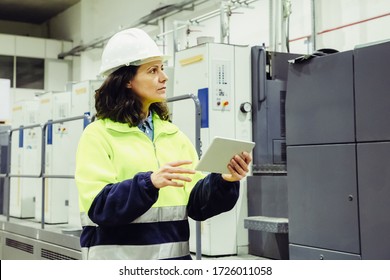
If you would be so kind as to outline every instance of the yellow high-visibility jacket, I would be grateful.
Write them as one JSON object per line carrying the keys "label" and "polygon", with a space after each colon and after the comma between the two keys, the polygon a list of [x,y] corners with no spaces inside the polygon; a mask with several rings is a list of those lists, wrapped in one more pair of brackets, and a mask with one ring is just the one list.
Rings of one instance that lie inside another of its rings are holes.
{"label": "yellow high-visibility jacket", "polygon": [[198,172],[192,176],[192,183],[186,183],[184,187],[165,187],[161,189],[154,188],[150,178],[151,173],[167,163],[179,160],[192,160],[192,164],[187,167],[193,170],[199,158],[190,140],[172,123],[160,119],[157,115],[153,113],[154,137],[153,142],[137,127],[131,127],[127,124],[114,122],[108,119],[97,120],[86,127],[80,139],[76,157],[76,169],[75,178],[79,193],[79,201],[83,230],[80,240],[84,259],[189,259],[189,228],[187,215],[196,220],[203,220],[233,208],[239,196],[239,182],[227,182],[218,174],[205,175]]}

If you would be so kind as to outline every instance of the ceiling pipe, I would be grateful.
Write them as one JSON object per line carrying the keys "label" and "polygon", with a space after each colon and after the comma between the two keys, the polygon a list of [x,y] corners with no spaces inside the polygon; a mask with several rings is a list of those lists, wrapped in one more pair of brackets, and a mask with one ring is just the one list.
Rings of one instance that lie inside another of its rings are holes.
{"label": "ceiling pipe", "polygon": [[282,51],[290,52],[289,38],[290,30],[290,16],[292,12],[291,5],[292,7],[292,5],[290,0],[283,0],[283,7],[282,11],[283,15],[283,24],[284,36],[282,37],[283,47]]}
{"label": "ceiling pipe", "polygon": [[312,52],[315,52],[317,48],[316,46],[317,34],[316,28],[317,30],[316,23],[316,11],[315,0],[311,0],[311,17],[312,25],[311,38]]}
{"label": "ceiling pipe", "polygon": [[268,11],[269,15],[269,41],[268,48],[271,52],[272,51],[274,50],[273,45],[274,26],[274,20],[273,12],[274,8],[273,6],[273,2],[274,1],[270,0],[268,2],[269,7]]}
{"label": "ceiling pipe", "polygon": [[279,11],[280,29],[280,39],[279,43],[280,47],[279,50],[282,52],[286,52],[286,48],[285,39],[287,35],[286,28],[286,23],[284,15],[284,5],[286,1],[287,0],[281,0],[280,3]]}
{"label": "ceiling pipe", "polygon": [[[204,0],[187,0],[180,3],[169,5],[159,8],[153,11],[148,15],[141,18],[136,22],[130,26],[121,30],[133,27],[139,27],[147,25],[157,25],[159,19],[170,16],[185,10],[193,10],[198,3],[196,2],[204,2]],[[58,59],[63,59],[68,56],[72,56],[80,54],[80,53],[91,49],[103,47],[104,43],[110,39],[117,31],[108,36],[101,38],[99,38],[91,42],[86,44],[82,44],[73,48],[67,52],[63,52],[57,55]]]}
{"label": "ceiling pipe", "polygon": [[[177,25],[173,30],[169,30],[163,33],[156,35],[157,38],[163,37],[168,35],[171,33],[189,26],[198,25],[202,22],[217,16],[221,16],[221,8],[206,13],[200,16],[191,19],[187,21],[182,21],[180,22],[184,25]],[[230,11],[233,11],[234,9],[241,8],[254,8],[248,5],[252,4],[251,3],[259,1],[260,0],[248,0],[244,1],[230,1],[234,4],[230,7]],[[222,26],[222,21],[221,24]]]}

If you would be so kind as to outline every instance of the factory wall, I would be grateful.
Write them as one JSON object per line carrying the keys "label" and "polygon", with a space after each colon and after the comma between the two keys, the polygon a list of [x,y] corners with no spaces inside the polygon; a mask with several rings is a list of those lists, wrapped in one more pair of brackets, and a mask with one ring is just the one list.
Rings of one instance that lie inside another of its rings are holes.
{"label": "factory wall", "polygon": [[390,22],[390,2],[386,0],[361,0],[357,1],[351,0],[322,0],[316,1],[318,17],[316,21],[317,29],[317,40],[318,48],[328,47],[336,49],[340,51],[351,50],[357,45],[365,44],[383,40],[390,39],[390,30],[384,26],[389,26]]}
{"label": "factory wall", "polygon": [[[382,27],[390,25],[390,0],[314,0],[316,13],[315,26],[315,46],[312,37],[312,0],[291,0],[291,14],[289,18],[288,46],[291,53],[311,53],[314,49],[331,48],[341,51],[353,49],[357,45],[390,39],[390,29]],[[94,42],[109,37],[120,29],[135,26],[140,18],[148,16],[151,11],[166,5],[183,2],[183,0],[144,0],[141,5],[136,5],[135,1],[117,0],[80,0],[82,1],[42,25],[26,24],[0,21],[0,33],[46,38],[70,41],[73,48]],[[177,26],[176,49],[181,50],[196,45],[198,37],[204,36],[213,37],[215,42],[221,42],[221,21],[218,11],[221,1],[202,1],[194,10],[185,10],[158,21],[156,25],[141,25],[147,32],[155,37],[157,42],[164,51],[173,57],[174,51],[173,29]],[[281,51],[286,51],[286,45],[281,45],[285,40],[280,34],[281,22],[274,13],[272,19],[270,15],[270,4],[278,1],[259,0],[250,2],[248,7],[234,9],[230,17],[229,30],[229,41],[225,38],[224,42],[241,45],[266,45],[270,50]],[[69,56],[65,58],[72,61],[71,81],[79,81],[97,78],[103,43],[96,47],[82,52],[77,56]],[[215,15],[206,20],[202,20],[196,25],[183,26],[183,22],[200,17],[212,11],[217,11]],[[5,46],[0,46],[0,54],[8,55]],[[26,92],[18,91],[19,95],[26,96]],[[174,63],[172,58],[168,63],[170,67]]]}
{"label": "factory wall", "polygon": [[[390,38],[390,30],[382,27],[390,25],[390,2],[386,0],[315,0],[316,20],[316,49],[331,48],[341,51],[352,49],[357,45],[383,40]],[[153,10],[164,5],[183,2],[178,0],[165,1],[153,0],[143,1],[141,5],[135,5],[134,1],[118,0],[109,1],[103,0],[82,0],[82,1],[50,21],[50,35],[55,38],[62,37],[73,42],[74,46],[90,43],[101,38],[108,37],[121,29],[132,26],[141,18],[148,15]],[[269,10],[270,1],[260,0],[252,3],[246,8],[239,8],[235,10],[230,18],[230,35],[229,42],[233,44],[264,45],[272,47],[276,50],[283,50],[280,44],[273,46],[271,28],[278,28],[277,23],[270,21]],[[313,45],[311,41],[312,25],[311,0],[291,0],[291,13],[289,21],[289,42],[290,52],[301,53],[309,53],[313,51]],[[186,27],[177,31],[177,42],[179,49],[187,48],[196,44],[197,37],[204,36],[210,36],[215,38],[215,42],[220,42],[220,17],[218,15],[195,25],[189,26],[190,34],[186,34]],[[198,17],[207,12],[219,9],[221,1],[207,1],[195,7],[195,11],[184,11],[159,21],[158,25],[140,26],[151,34],[156,35],[173,30],[175,21],[184,21]],[[75,80],[95,79],[97,74],[100,61],[101,47],[88,51],[84,51],[74,64],[74,75]],[[165,36],[160,36],[157,41],[161,47],[166,52],[173,54],[173,31]],[[278,42],[285,41],[280,36]]]}

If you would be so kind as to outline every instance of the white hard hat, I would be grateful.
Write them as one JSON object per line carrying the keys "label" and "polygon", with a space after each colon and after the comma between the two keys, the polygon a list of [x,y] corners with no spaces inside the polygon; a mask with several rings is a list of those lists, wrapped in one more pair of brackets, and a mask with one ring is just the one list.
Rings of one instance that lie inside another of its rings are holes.
{"label": "white hard hat", "polygon": [[163,54],[156,44],[146,32],[137,28],[131,28],[119,32],[112,36],[107,43],[103,51],[101,65],[99,73],[104,76],[106,76],[123,66],[133,65],[138,66],[156,59],[166,60],[170,57]]}

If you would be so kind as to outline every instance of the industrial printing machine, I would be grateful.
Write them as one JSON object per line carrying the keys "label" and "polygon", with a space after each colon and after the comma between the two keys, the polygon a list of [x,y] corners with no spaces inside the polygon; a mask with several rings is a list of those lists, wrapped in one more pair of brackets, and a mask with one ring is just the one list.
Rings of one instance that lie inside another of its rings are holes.
{"label": "industrial printing machine", "polygon": [[390,259],[390,240],[388,236],[390,229],[390,155],[390,93],[389,65],[390,57],[390,41],[363,46],[359,46],[352,50],[316,57],[291,64],[288,75],[286,110],[286,120],[289,238],[290,259]]}

